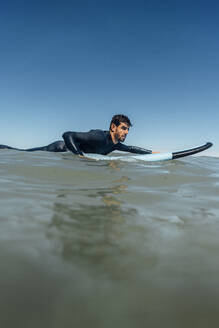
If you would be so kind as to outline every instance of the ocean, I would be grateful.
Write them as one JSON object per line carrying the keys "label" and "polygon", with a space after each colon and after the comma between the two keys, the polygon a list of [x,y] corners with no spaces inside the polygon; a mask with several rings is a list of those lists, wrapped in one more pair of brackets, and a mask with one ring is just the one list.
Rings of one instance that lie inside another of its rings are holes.
{"label": "ocean", "polygon": [[0,289],[1,327],[44,328],[70,328],[75,327],[116,328],[165,327],[172,328],[217,327],[219,320],[219,157],[195,156],[172,161],[154,163],[114,161],[97,161],[90,159],[81,159],[69,153],[23,152],[8,150],[0,150],[0,250],[1,270]]}

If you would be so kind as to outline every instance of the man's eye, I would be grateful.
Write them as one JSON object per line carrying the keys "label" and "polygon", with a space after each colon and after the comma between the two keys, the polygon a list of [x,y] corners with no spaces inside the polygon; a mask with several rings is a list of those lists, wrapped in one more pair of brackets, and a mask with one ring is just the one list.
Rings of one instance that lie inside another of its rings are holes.
{"label": "man's eye", "polygon": [[129,128],[122,126],[124,127],[121,127],[122,130],[129,130]]}

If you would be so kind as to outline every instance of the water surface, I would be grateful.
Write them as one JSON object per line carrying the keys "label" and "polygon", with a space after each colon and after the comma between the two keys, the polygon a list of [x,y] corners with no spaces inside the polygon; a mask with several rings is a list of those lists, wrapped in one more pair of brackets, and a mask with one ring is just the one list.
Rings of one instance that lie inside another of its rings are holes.
{"label": "water surface", "polygon": [[65,327],[159,327],[197,327],[202,328],[216,326],[218,322],[219,286],[219,159],[211,157],[189,157],[181,160],[152,163],[137,162],[133,163],[117,161],[97,161],[77,158],[69,153],[57,154],[40,152],[30,153],[0,150],[0,228],[1,292],[0,299],[2,327],[54,328]]}

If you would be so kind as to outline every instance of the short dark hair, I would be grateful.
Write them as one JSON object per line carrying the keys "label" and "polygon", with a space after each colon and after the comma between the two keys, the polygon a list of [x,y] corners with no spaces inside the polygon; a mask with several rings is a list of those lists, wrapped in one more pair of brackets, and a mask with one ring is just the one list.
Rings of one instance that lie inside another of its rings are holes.
{"label": "short dark hair", "polygon": [[126,116],[122,114],[117,114],[113,116],[111,121],[110,124],[110,128],[111,130],[111,125],[114,124],[117,126],[118,126],[122,123],[126,123],[130,128],[132,125],[132,124],[129,118]]}

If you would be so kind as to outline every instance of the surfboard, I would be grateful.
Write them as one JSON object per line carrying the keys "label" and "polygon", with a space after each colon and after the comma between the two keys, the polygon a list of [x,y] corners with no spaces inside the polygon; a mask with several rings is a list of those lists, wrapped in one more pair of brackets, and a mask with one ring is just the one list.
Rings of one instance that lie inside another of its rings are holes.
{"label": "surfboard", "polygon": [[151,154],[147,154],[141,155],[142,154],[129,155],[113,156],[94,154],[84,154],[85,157],[90,159],[99,160],[111,161],[116,160],[130,162],[138,160],[143,161],[150,162],[159,161],[163,161],[176,159],[196,154],[206,150],[212,146],[213,145],[211,142],[207,142],[206,144],[193,148],[185,150],[174,152],[168,152]]}

